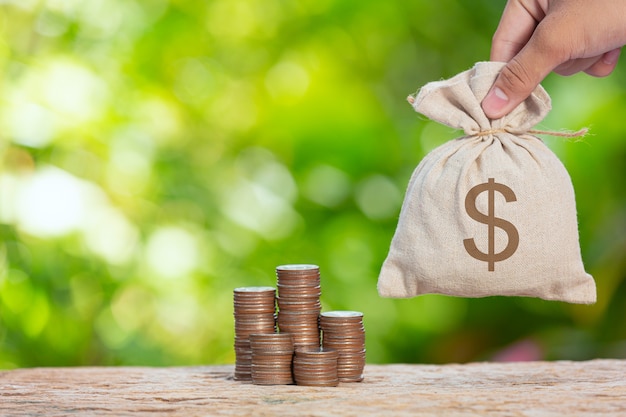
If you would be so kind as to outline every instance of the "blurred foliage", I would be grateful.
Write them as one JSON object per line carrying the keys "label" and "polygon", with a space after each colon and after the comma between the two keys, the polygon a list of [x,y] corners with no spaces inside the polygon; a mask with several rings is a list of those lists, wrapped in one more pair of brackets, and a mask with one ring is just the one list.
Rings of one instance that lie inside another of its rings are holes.
{"label": "blurred foliage", "polygon": [[404,99],[428,81],[449,77],[489,57],[490,42],[505,0],[374,1],[288,0],[4,0],[0,5],[0,303],[0,368],[61,365],[157,365],[234,363],[232,289],[239,286],[275,284],[274,266],[289,263],[316,263],[322,268],[322,308],[360,310],[366,315],[368,362],[443,362],[517,358],[572,359],[626,356],[626,283],[626,134],[626,69],[622,66],[608,79],[549,76],[544,85],[553,98],[553,110],[541,128],[574,129],[589,125],[593,134],[581,141],[545,139],[567,166],[576,188],[583,258],[598,287],[598,304],[589,307],[522,298],[465,299],[431,295],[407,300],[380,299],[376,291],[377,276],[389,246],[409,176],[426,152],[460,134],[416,115]]}

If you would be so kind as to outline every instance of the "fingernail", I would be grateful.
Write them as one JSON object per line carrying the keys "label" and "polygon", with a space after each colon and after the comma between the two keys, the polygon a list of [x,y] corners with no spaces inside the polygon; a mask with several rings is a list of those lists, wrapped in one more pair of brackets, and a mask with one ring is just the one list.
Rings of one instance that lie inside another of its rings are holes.
{"label": "fingernail", "polygon": [[613,65],[618,61],[620,54],[620,49],[614,49],[604,54],[602,58],[602,62],[607,65]]}
{"label": "fingernail", "polygon": [[485,98],[482,103],[482,107],[486,115],[491,118],[495,118],[500,115],[501,110],[508,104],[509,100],[508,96],[498,87],[493,87],[489,92]]}

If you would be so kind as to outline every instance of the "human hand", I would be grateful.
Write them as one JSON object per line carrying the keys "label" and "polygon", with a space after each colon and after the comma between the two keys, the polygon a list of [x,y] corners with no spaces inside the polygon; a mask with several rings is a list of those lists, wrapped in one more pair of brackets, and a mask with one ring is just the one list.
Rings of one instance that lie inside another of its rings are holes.
{"label": "human hand", "polygon": [[492,119],[500,118],[507,114],[528,97],[539,83],[552,71],[562,75],[570,75],[583,71],[592,76],[603,77],[609,75],[614,69],[619,58],[621,47],[626,44],[626,0],[508,0],[498,27],[494,35],[490,60],[507,62],[481,105],[486,115]]}

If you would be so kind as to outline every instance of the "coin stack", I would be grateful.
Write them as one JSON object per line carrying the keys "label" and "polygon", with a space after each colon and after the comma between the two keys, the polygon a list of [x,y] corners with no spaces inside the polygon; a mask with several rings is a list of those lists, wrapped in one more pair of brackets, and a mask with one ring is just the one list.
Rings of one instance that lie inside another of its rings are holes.
{"label": "coin stack", "polygon": [[363,315],[361,312],[349,311],[331,311],[320,314],[320,325],[322,332],[322,345],[324,349],[335,349],[338,353],[338,377],[340,382],[359,382],[363,380],[363,371],[365,363],[365,332],[363,324]]}
{"label": "coin stack", "polygon": [[319,267],[315,265],[295,264],[293,265],[284,265],[276,267],[278,294],[278,326],[281,332],[292,334],[295,348],[319,348],[320,342],[319,324],[318,319],[321,308],[320,299],[321,292]]}
{"label": "coin stack", "polygon": [[234,289],[235,346],[236,361],[234,379],[240,381],[252,381],[251,375],[252,353],[249,338],[251,334],[273,333],[276,331],[275,300],[276,289],[273,287],[242,287]]}
{"label": "coin stack", "polygon": [[336,350],[322,349],[300,349],[296,350],[293,362],[293,368],[294,378],[297,385],[327,387],[332,387],[337,386],[339,382],[337,365],[338,363],[338,354]]}
{"label": "coin stack", "polygon": [[292,335],[285,333],[275,333],[271,334],[251,334],[249,337],[252,353],[251,376],[253,384],[258,385],[280,385],[293,384],[292,364],[294,353],[294,348]]}

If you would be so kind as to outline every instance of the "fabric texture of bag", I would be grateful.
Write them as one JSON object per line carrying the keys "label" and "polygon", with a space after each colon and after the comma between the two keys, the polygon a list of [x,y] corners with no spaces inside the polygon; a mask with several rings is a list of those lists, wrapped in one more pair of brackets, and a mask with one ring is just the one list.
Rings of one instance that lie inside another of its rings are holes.
{"label": "fabric texture of bag", "polygon": [[388,255],[382,267],[378,281],[378,293],[384,297],[410,297],[431,293],[463,297],[508,296],[523,296],[585,304],[595,303],[596,291],[594,279],[585,272],[581,256],[573,185],[565,167],[543,141],[528,132],[547,115],[551,107],[549,96],[540,85],[531,96],[505,117],[495,120],[488,120],[480,105],[504,64],[495,62],[479,62],[473,68],[450,79],[426,84],[411,101],[415,110],[433,120],[464,131],[465,136],[447,142],[427,154],[415,170],[410,180]]}

